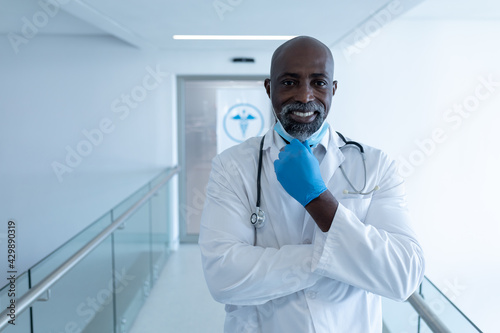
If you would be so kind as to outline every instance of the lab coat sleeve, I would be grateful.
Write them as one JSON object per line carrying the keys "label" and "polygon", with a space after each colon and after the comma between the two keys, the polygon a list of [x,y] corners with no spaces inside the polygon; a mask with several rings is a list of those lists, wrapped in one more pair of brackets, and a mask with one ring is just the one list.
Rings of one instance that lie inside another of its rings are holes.
{"label": "lab coat sleeve", "polygon": [[423,279],[424,273],[424,259],[423,252],[411,228],[409,215],[406,203],[403,180],[398,176],[395,163],[388,162],[380,182],[380,190],[375,191],[368,208],[364,222],[360,221],[356,214],[340,203],[329,231],[324,233],[318,228],[315,236],[312,268],[314,272],[322,275],[395,300],[405,300],[414,292]]}
{"label": "lab coat sleeve", "polygon": [[219,157],[215,157],[213,161],[204,209],[202,215],[199,241],[205,278],[210,291],[216,301],[227,304],[242,305],[255,305],[262,304],[270,300],[291,294],[311,286],[322,277],[311,272],[311,265],[314,248],[312,244],[296,245],[287,245],[280,248],[276,248],[253,246],[254,236],[254,228],[250,222],[251,209],[248,203],[248,198],[237,177],[230,177]]}

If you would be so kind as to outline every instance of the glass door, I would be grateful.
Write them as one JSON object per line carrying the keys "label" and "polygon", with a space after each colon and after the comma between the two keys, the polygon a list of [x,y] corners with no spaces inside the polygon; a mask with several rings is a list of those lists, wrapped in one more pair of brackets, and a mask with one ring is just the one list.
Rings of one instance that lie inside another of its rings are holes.
{"label": "glass door", "polygon": [[180,77],[178,80],[179,160],[182,170],[180,175],[179,194],[180,210],[179,214],[181,242],[197,242],[200,226],[200,220],[205,198],[205,189],[208,182],[211,166],[211,161],[218,153],[251,137],[264,135],[272,123],[272,118],[271,104],[265,90],[263,77],[246,77],[242,78],[224,77]]}

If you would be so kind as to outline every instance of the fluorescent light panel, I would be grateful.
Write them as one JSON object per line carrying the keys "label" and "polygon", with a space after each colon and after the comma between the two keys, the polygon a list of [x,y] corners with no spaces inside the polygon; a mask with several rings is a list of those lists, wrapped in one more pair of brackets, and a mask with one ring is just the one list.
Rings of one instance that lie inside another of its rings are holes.
{"label": "fluorescent light panel", "polygon": [[279,36],[247,35],[173,35],[173,39],[182,40],[288,40],[293,38],[297,36]]}

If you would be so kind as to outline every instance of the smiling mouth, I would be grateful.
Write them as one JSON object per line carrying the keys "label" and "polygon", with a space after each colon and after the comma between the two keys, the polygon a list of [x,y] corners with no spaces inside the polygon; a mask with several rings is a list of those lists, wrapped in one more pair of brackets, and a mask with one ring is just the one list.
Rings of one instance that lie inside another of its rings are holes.
{"label": "smiling mouth", "polygon": [[296,122],[297,123],[304,123],[302,124],[310,123],[314,121],[317,115],[317,112],[315,111],[301,112],[303,111],[294,111],[290,112],[290,119]]}
{"label": "smiling mouth", "polygon": [[314,114],[314,112],[312,111],[308,112],[304,112],[294,111],[291,113],[293,114],[300,117],[308,117]]}

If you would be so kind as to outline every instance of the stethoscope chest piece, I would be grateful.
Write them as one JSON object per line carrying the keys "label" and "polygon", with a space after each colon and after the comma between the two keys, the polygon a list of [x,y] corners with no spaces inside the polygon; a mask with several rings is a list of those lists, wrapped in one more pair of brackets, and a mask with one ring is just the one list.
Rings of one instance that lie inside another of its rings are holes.
{"label": "stethoscope chest piece", "polygon": [[257,207],[257,211],[251,215],[251,224],[257,229],[262,228],[264,225],[265,219],[265,215],[264,211],[259,208],[261,207]]}

